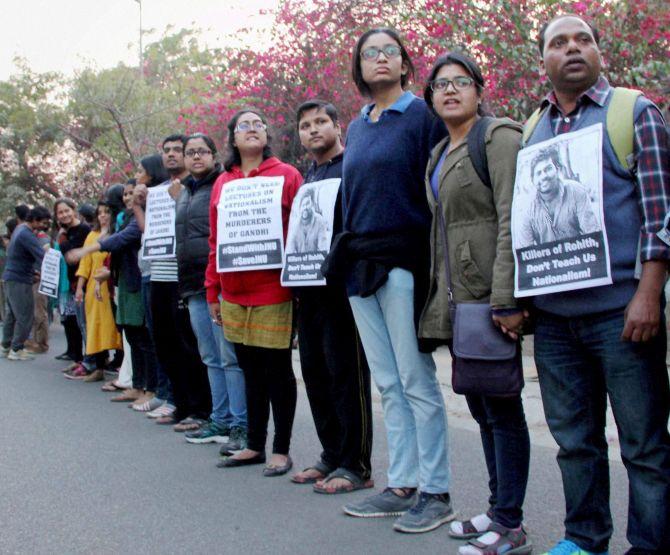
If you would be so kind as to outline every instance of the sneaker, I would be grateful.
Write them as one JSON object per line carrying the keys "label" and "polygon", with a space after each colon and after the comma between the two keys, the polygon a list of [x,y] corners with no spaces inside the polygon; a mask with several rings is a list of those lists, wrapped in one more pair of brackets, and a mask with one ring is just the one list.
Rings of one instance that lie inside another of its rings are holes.
{"label": "sneaker", "polygon": [[564,539],[550,550],[541,555],[609,555],[609,551],[599,552],[593,552],[581,549],[578,545],[571,541]]}
{"label": "sneaker", "polygon": [[84,376],[83,381],[88,383],[102,381],[104,380],[104,371],[101,369],[96,369],[85,377]]}
{"label": "sneaker", "polygon": [[247,434],[246,429],[236,426],[231,429],[228,440],[222,444],[219,452],[221,456],[229,456],[235,454],[235,452],[243,450],[247,447]]}
{"label": "sneaker", "polygon": [[407,533],[421,533],[433,530],[455,518],[455,514],[451,506],[449,494],[432,494],[424,492],[420,492],[416,504],[403,515],[395,521],[393,528],[397,531]]}
{"label": "sneaker", "polygon": [[32,360],[36,357],[24,349],[16,350],[10,350],[7,356],[7,359],[13,361],[21,361]]}
{"label": "sneaker", "polygon": [[384,491],[366,498],[361,501],[348,504],[343,507],[343,511],[347,514],[351,516],[366,518],[396,516],[401,516],[415,505],[417,498],[416,491],[405,497],[395,494],[391,488],[386,488]]}
{"label": "sneaker", "polygon": [[2,346],[1,348],[0,346],[0,356],[5,357],[7,357],[8,356],[10,351],[10,347],[6,347]]}
{"label": "sneaker", "polygon": [[228,426],[218,424],[210,421],[198,430],[185,433],[185,438],[187,442],[194,444],[217,443],[224,443],[229,439],[230,429]]}
{"label": "sneaker", "polygon": [[174,414],[176,407],[168,402],[165,402],[157,408],[147,413],[147,417],[154,419],[166,416],[170,416]]}
{"label": "sneaker", "polygon": [[76,380],[82,380],[89,375],[85,368],[81,365],[77,365],[76,367],[72,369],[65,372],[63,376],[67,379]]}

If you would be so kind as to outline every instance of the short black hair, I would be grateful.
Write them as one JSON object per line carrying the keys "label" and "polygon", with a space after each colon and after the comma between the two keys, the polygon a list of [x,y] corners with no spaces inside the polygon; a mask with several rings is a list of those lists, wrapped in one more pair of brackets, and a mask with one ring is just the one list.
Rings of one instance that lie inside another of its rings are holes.
{"label": "short black hair", "polygon": [[597,46],[600,42],[600,38],[598,30],[594,25],[580,15],[572,13],[567,13],[555,16],[541,26],[538,33],[538,48],[542,57],[544,53],[545,39],[546,31],[551,24],[561,19],[571,17],[576,18],[584,22],[588,26],[592,33]]}
{"label": "short black hair", "polygon": [[534,171],[536,167],[541,161],[546,160],[551,161],[554,166],[558,169],[562,169],[562,166],[559,153],[556,147],[551,146],[546,148],[542,149],[532,158],[530,168],[530,176],[532,181],[534,175]]}
{"label": "short black hair", "polygon": [[[234,142],[235,129],[238,121],[241,116],[246,113],[252,113],[258,116],[265,125],[268,125],[266,117],[258,110],[254,108],[244,108],[235,113],[227,124],[228,133],[227,150],[228,150],[224,164],[224,170],[229,171],[235,166],[241,166],[241,157],[239,151]],[[263,161],[273,156],[270,144],[271,136],[267,131],[267,143],[262,153]]]}
{"label": "short black hair", "polygon": [[27,221],[36,221],[51,220],[51,213],[46,207],[42,206],[37,206],[30,210],[27,216]]}
{"label": "short black hair", "polygon": [[94,219],[95,219],[96,211],[95,207],[88,203],[84,203],[79,206],[78,211],[79,215],[89,224],[93,223]]}
{"label": "short black hair", "polygon": [[161,147],[164,147],[165,144],[169,142],[181,142],[183,146],[184,145],[185,145],[187,137],[183,134],[171,134],[164,139],[161,144]]}
{"label": "short black hair", "polygon": [[8,236],[11,236],[18,224],[18,220],[15,218],[9,218],[5,223],[6,228],[8,233]]}
{"label": "short black hair", "polygon": [[195,133],[184,138],[183,144],[185,149],[188,142],[195,139],[199,139],[203,140],[211,151],[213,156],[217,155],[218,150],[214,141],[211,137],[202,133]]}
{"label": "short black hair", "polygon": [[338,113],[336,108],[332,103],[319,99],[312,99],[304,102],[297,108],[296,121],[296,126],[299,126],[301,120],[305,112],[315,109],[319,111],[323,110],[330,118],[334,124],[338,124]]}
{"label": "short black hair", "polygon": [[[436,115],[433,105],[433,92],[431,85],[442,67],[455,64],[460,66],[474,79],[478,96],[480,96],[484,88],[485,81],[478,65],[475,60],[463,52],[451,51],[437,58],[432,68],[424,89],[424,98],[431,111]],[[485,115],[486,111],[479,105],[478,110],[479,115]]]}
{"label": "short black hair", "polygon": [[414,76],[415,68],[412,62],[400,36],[394,29],[381,27],[371,29],[365,32],[358,40],[354,49],[352,60],[352,77],[355,84],[360,93],[364,96],[371,96],[371,89],[363,78],[361,66],[361,53],[363,45],[370,36],[377,34],[386,34],[396,42],[400,48],[402,61],[408,68],[408,72],[401,76],[401,87],[404,89],[409,81]]}
{"label": "short black hair", "polygon": [[26,205],[24,204],[20,204],[22,205],[17,205],[14,209],[16,217],[22,221],[26,221],[29,213],[30,212],[30,208]]}
{"label": "short black hair", "polygon": [[162,156],[158,154],[154,154],[140,159],[140,163],[152,181],[146,186],[150,187],[158,185],[168,180],[169,179],[169,175],[163,164]]}

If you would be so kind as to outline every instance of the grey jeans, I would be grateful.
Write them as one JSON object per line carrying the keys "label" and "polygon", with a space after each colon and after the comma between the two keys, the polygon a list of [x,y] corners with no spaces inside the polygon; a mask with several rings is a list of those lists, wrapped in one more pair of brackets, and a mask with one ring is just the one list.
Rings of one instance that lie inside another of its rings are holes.
{"label": "grey jeans", "polygon": [[23,349],[24,343],[31,333],[34,317],[34,304],[32,284],[25,283],[14,281],[5,281],[5,293],[7,300],[7,313],[3,325],[3,338],[2,345],[6,348],[11,346],[12,350],[17,351]]}

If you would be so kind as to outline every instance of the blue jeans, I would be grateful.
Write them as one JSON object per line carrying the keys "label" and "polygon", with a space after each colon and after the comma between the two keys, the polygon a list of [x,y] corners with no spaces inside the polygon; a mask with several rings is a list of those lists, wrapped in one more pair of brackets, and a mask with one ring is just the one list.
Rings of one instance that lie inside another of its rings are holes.
{"label": "blue jeans", "polygon": [[429,493],[444,493],[449,491],[450,474],[447,443],[447,419],[444,401],[436,375],[436,367],[431,355],[419,352],[414,322],[413,275],[406,270],[395,268],[390,272],[387,282],[372,295],[367,297],[353,296],[349,299],[372,375],[382,398],[389,453],[388,487],[419,487],[421,491]]}
{"label": "blue jeans", "polygon": [[[174,397],[172,391],[172,387],[167,374],[157,359],[156,370],[156,397],[174,405]],[[144,306],[146,323],[150,335],[153,339],[153,322],[150,298],[151,298],[150,291],[151,284],[150,277],[142,277],[142,298]]]}
{"label": "blue jeans", "polygon": [[559,445],[558,462],[562,475],[566,503],[565,536],[583,549],[598,552],[606,550],[612,530],[609,502],[609,479],[607,449],[605,434],[606,405],[608,396],[618,428],[621,455],[629,477],[629,504],[627,538],[635,550],[646,553],[670,553],[670,437],[667,430],[670,404],[670,393],[666,364],[666,334],[664,321],[658,335],[647,343],[624,342],[620,338],[624,323],[624,309],[586,316],[567,318],[539,312],[535,334],[535,356],[546,418],[552,435]]}
{"label": "blue jeans", "polygon": [[472,416],[479,425],[482,442],[489,478],[490,497],[489,502],[494,521],[508,528],[515,528],[521,525],[523,515],[522,506],[524,501],[529,472],[530,442],[521,396],[503,397],[493,397],[478,395],[466,395],[466,400]]}
{"label": "blue jeans", "polygon": [[246,428],[247,422],[246,400],[244,375],[238,364],[233,344],[224,338],[222,328],[213,322],[209,312],[209,307],[204,293],[191,296],[186,299],[192,327],[198,342],[198,347],[203,363],[207,366],[212,398],[212,409],[211,420],[219,424]]}
{"label": "blue jeans", "polygon": [[88,371],[92,371],[98,368],[96,357],[92,354],[86,354],[86,345],[87,339],[86,328],[86,324],[85,301],[74,303],[76,320],[81,334],[83,346],[83,351],[82,364]]}

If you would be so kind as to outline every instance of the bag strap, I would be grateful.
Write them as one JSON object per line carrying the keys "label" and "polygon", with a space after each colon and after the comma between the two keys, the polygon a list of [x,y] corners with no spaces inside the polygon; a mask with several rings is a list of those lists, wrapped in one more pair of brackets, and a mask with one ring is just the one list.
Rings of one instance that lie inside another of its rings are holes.
{"label": "bag strap", "polygon": [[631,170],[634,165],[633,152],[634,154],[634,111],[637,98],[642,94],[641,91],[620,87],[616,87],[613,91],[612,97],[608,107],[606,118],[606,127],[609,138],[616,156],[622,167]]}
{"label": "bag strap", "polygon": [[439,216],[439,223],[438,225],[442,239],[444,248],[444,253],[445,267],[447,286],[447,294],[449,307],[453,309],[455,306],[453,299],[451,274],[448,243],[447,238],[446,225],[444,217],[442,203],[438,196],[436,197],[437,209]]}
{"label": "bag strap", "polygon": [[492,185],[488,165],[486,149],[486,133],[490,125],[494,120],[494,118],[486,116],[478,119],[469,132],[467,138],[467,143],[468,153],[476,173],[484,185],[491,189]]}
{"label": "bag strap", "polygon": [[537,108],[530,116],[526,122],[523,129],[522,140],[521,144],[522,148],[526,146],[546,109]]}

